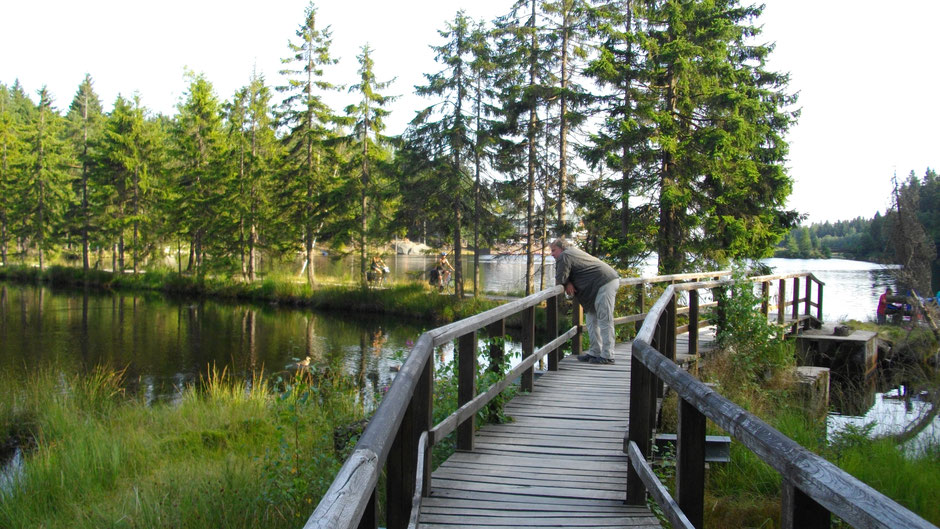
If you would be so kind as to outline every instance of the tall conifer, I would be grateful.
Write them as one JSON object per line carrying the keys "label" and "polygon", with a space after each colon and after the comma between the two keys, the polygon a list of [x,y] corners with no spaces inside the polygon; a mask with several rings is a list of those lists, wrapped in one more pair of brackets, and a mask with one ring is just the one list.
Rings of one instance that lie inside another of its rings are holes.
{"label": "tall conifer", "polygon": [[318,27],[315,7],[312,2],[306,7],[304,21],[295,33],[299,41],[289,41],[290,57],[281,60],[285,67],[280,73],[287,77],[287,84],[276,89],[286,94],[281,106],[281,122],[289,131],[285,139],[287,161],[284,173],[284,191],[281,196],[287,226],[298,232],[303,246],[307,283],[313,284],[315,277],[314,258],[315,246],[326,221],[333,213],[329,198],[335,188],[332,155],[327,144],[333,135],[333,129],[337,119],[333,111],[323,100],[324,94],[338,90],[337,86],[326,79],[324,69],[338,62],[330,55],[331,31],[329,26]]}
{"label": "tall conifer", "polygon": [[73,198],[69,170],[73,162],[72,152],[62,138],[64,125],[62,118],[54,109],[51,93],[44,87],[38,91],[39,100],[33,122],[29,123],[26,135],[28,150],[22,160],[24,167],[19,196],[25,208],[24,213],[30,218],[29,224],[23,226],[24,234],[37,247],[40,270],[44,268],[46,252],[53,247],[63,228],[62,222]]}
{"label": "tall conifer", "polygon": [[[391,223],[397,195],[391,187],[394,183],[387,173],[391,154],[388,149],[392,138],[383,134],[385,127],[385,118],[391,113],[385,107],[398,97],[381,94],[394,80],[381,82],[376,79],[370,46],[364,45],[358,58],[360,81],[348,89],[359,96],[359,102],[346,106],[343,124],[351,128],[350,134],[342,139],[349,147],[349,174],[355,175],[349,182],[359,200],[358,209],[355,216],[358,221],[356,229],[360,255],[360,282],[366,284],[367,253],[374,237],[381,234]],[[354,196],[347,192],[346,197]]]}
{"label": "tall conifer", "polygon": [[92,208],[89,199],[89,180],[93,169],[92,164],[94,157],[93,147],[101,132],[104,116],[100,100],[94,89],[91,76],[87,74],[78,88],[66,115],[68,135],[79,160],[79,175],[76,179],[77,211],[76,217],[82,243],[82,260],[83,270],[87,272],[89,265],[89,235],[91,230]]}

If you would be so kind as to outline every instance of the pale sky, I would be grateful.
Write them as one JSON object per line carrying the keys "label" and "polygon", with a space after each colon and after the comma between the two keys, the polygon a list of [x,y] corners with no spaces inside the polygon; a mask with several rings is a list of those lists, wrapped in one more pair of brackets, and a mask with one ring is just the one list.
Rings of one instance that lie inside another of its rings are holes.
{"label": "pale sky", "polygon": [[[791,73],[790,91],[799,91],[802,116],[789,135],[791,150],[787,167],[796,184],[788,206],[808,215],[808,222],[870,217],[887,207],[893,172],[904,178],[913,170],[920,177],[928,167],[940,167],[940,96],[940,43],[935,32],[940,19],[940,2],[933,0],[897,0],[893,2],[861,0],[765,0],[763,40],[777,42],[770,68]],[[302,21],[307,0],[269,0],[262,2],[203,0],[147,2],[136,0],[19,0],[5,4],[0,25],[0,82],[11,85],[17,78],[31,96],[45,83],[61,111],[67,107],[86,72],[92,75],[95,88],[108,111],[118,93],[130,98],[136,91],[150,111],[172,114],[186,86],[184,68],[204,73],[221,99],[227,99],[249,80],[255,68],[272,87],[282,83],[280,59],[289,55],[287,45]],[[385,93],[402,97],[393,105],[387,133],[400,134],[416,111],[431,103],[413,94],[414,85],[424,83],[423,74],[439,71],[428,45],[441,43],[437,32],[462,7],[470,17],[488,20],[507,12],[512,0],[326,0],[317,2],[319,23],[333,26],[333,54],[341,60],[333,70],[337,83],[355,84],[359,47],[368,42],[374,50],[375,70],[378,80],[398,79]],[[337,100],[336,111],[349,100]]]}

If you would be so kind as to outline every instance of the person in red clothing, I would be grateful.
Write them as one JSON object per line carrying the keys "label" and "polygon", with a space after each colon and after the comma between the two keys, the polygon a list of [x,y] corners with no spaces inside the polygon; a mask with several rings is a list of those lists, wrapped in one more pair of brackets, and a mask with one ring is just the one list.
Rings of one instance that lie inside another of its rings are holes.
{"label": "person in red clothing", "polygon": [[876,312],[877,314],[877,323],[880,325],[884,325],[886,322],[886,313],[888,301],[887,302],[887,297],[893,294],[892,288],[887,288],[885,292],[880,296]]}

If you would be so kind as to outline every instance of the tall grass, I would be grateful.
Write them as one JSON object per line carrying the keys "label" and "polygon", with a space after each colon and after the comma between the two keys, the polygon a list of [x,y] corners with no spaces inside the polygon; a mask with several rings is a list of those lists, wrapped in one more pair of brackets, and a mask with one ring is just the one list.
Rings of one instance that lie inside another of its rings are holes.
{"label": "tall grass", "polygon": [[342,376],[325,375],[289,380],[284,392],[274,391],[258,379],[239,383],[225,372],[212,371],[201,384],[187,388],[178,404],[147,406],[142,399],[121,394],[121,374],[100,370],[89,376],[68,378],[50,370],[18,382],[7,377],[1,381],[6,389],[0,397],[0,436],[26,429],[34,447],[26,449],[25,465],[10,488],[0,491],[0,528],[48,527],[298,527],[312,511],[341,463],[333,444],[333,428],[360,419],[353,386]]}

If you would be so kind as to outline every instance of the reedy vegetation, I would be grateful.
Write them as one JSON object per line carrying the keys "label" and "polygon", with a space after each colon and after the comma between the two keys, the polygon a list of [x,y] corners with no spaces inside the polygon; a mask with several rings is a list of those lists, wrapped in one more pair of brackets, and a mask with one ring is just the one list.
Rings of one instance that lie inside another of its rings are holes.
{"label": "reedy vegetation", "polygon": [[185,389],[178,403],[148,406],[141,398],[123,396],[120,373],[100,369],[90,374],[66,377],[51,370],[34,375],[28,380],[2,380],[6,389],[0,397],[0,435],[5,438],[12,426],[30,442],[22,472],[0,491],[0,524],[4,527],[99,527],[106,526],[147,527],[295,527],[302,524],[332,479],[342,460],[333,448],[333,428],[361,418],[352,383],[326,369],[317,376],[288,380],[285,392],[273,392],[259,377],[246,384],[217,371],[210,372],[202,385]]}
{"label": "reedy vegetation", "polygon": [[[524,240],[528,259],[527,292],[534,288],[532,258],[548,237],[573,231],[575,217],[583,222],[588,249],[628,266],[657,250],[662,273],[673,273],[745,257],[765,257],[798,216],[783,206],[792,184],[783,167],[787,146],[783,136],[797,115],[790,109],[796,98],[786,92],[787,76],[765,69],[771,46],[758,43],[760,7],[741,5],[738,0],[521,0],[507,5],[507,14],[488,24],[457,13],[435,46],[442,69],[417,90],[431,99],[429,108],[401,137],[385,137],[382,124],[392,98],[366,47],[360,57],[360,80],[352,88],[363,97],[341,116],[327,105],[325,96],[347,81],[329,77],[331,32],[310,4],[288,50],[278,102],[266,79],[252,72],[244,88],[222,101],[204,75],[191,71],[175,116],[153,115],[143,101],[118,98],[107,114],[94,92],[90,75],[83,80],[65,118],[56,111],[46,90],[35,104],[17,83],[0,86],[0,259],[26,261],[66,247],[74,255],[112,249],[115,269],[138,269],[169,249],[188,254],[185,267],[190,274],[254,277],[258,255],[305,254],[309,284],[317,282],[311,259],[317,245],[358,254],[363,283],[366,260],[378,244],[401,234],[459,250],[471,230],[478,247],[509,238]],[[90,256],[83,268],[96,266]]]}

